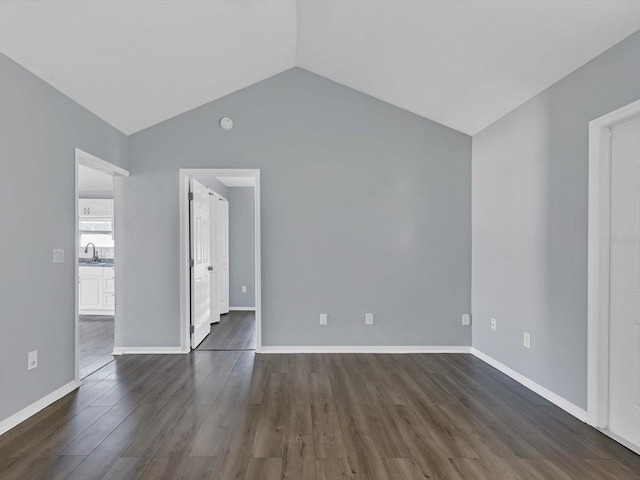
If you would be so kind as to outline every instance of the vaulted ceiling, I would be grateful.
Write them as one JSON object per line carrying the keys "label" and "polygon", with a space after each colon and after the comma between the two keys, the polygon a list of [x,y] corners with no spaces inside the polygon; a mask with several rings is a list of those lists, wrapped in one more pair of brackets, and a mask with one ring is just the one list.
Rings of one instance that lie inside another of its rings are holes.
{"label": "vaulted ceiling", "polygon": [[0,2],[0,51],[126,134],[130,134],[252,84],[296,65],[468,134],[474,134],[640,28],[640,1],[487,0],[483,1],[350,0],[81,1],[4,1]]}

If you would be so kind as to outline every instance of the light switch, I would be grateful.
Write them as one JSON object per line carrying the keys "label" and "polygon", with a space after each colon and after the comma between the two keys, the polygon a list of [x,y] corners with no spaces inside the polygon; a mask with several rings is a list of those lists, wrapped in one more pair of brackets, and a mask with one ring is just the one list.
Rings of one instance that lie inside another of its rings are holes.
{"label": "light switch", "polygon": [[247,286],[243,285],[241,288],[242,293],[247,293]]}
{"label": "light switch", "polygon": [[326,313],[322,313],[321,315],[320,313],[320,325],[327,325],[328,316]]}
{"label": "light switch", "polygon": [[64,263],[64,249],[54,249],[53,252],[53,263],[56,264]]}

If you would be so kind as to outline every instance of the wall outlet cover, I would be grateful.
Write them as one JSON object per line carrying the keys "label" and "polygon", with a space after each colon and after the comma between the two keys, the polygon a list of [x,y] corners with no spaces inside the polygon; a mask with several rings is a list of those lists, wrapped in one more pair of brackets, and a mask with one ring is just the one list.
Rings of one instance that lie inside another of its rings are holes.
{"label": "wall outlet cover", "polygon": [[491,324],[491,329],[492,331],[496,331],[497,329],[497,320],[494,318],[492,318],[491,321],[490,326]]}
{"label": "wall outlet cover", "polygon": [[36,368],[38,363],[37,352],[38,354],[37,350],[28,353],[28,370],[31,370]]}

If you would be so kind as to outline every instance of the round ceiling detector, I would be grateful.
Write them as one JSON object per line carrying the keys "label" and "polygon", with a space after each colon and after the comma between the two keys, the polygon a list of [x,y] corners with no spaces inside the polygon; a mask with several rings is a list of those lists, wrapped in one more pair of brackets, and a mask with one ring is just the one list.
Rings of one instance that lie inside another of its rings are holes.
{"label": "round ceiling detector", "polygon": [[223,117],[220,121],[220,126],[224,131],[228,131],[232,129],[233,127],[233,122],[231,118],[227,117]]}

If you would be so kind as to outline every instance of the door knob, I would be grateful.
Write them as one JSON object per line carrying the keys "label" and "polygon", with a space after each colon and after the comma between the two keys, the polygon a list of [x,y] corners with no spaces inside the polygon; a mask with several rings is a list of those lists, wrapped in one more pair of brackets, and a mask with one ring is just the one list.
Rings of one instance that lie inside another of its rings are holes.
{"label": "door knob", "polygon": [[211,271],[215,270],[214,269],[213,266],[208,266],[208,270]]}

